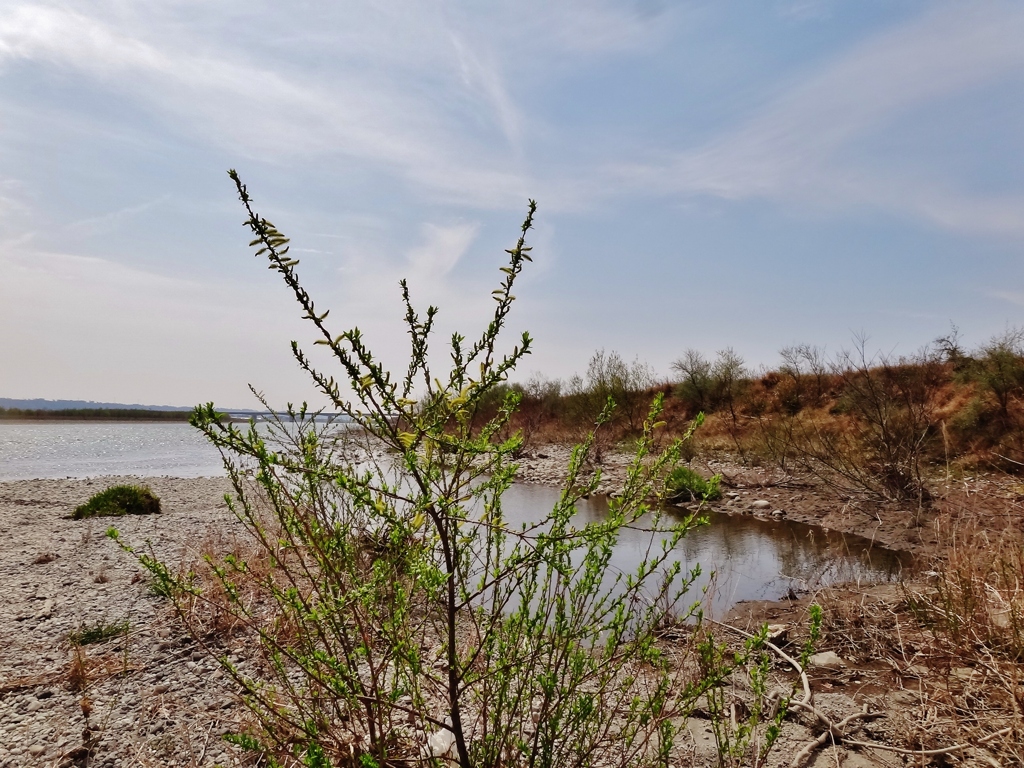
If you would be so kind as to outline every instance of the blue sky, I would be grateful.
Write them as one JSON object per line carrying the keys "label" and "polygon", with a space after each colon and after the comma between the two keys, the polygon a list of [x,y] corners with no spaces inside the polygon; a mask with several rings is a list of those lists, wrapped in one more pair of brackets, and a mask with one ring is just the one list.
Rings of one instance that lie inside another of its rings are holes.
{"label": "blue sky", "polygon": [[1024,4],[1005,2],[699,2],[307,3],[166,1],[0,2],[0,396],[182,404],[211,400],[230,407],[250,405],[249,382],[278,402],[312,395],[289,355],[288,340],[313,341],[284,288],[252,256],[226,168],[238,168],[262,212],[291,237],[306,285],[341,329],[357,324],[389,364],[401,366],[405,349],[397,280],[408,276],[417,303],[441,305],[439,345],[451,330],[475,331],[490,310],[489,292],[531,197],[539,202],[533,268],[524,278],[509,331],[531,330],[537,347],[520,372],[563,377],[582,370],[597,347],[645,360],[663,375],[687,346],[709,353],[731,345],[753,366],[773,365],[782,346],[804,342],[836,350],[863,332],[872,348],[909,354],[957,324],[970,345],[1023,321],[1024,274]]}

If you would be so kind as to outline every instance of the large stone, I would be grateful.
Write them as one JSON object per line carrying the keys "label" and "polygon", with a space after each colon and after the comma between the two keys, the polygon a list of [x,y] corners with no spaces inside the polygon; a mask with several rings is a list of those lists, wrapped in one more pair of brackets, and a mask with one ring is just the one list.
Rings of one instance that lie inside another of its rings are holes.
{"label": "large stone", "polygon": [[456,741],[454,733],[446,729],[433,733],[428,739],[426,744],[421,751],[424,758],[439,758],[447,756],[451,751]]}
{"label": "large stone", "polygon": [[831,651],[825,651],[813,655],[808,658],[808,664],[810,668],[816,668],[837,669],[845,666],[845,661],[835,653]]}
{"label": "large stone", "polygon": [[752,502],[750,505],[751,508],[757,510],[763,510],[770,509],[772,505],[769,501],[760,499]]}
{"label": "large stone", "polygon": [[900,676],[905,678],[918,679],[927,677],[929,674],[929,670],[926,666],[918,664],[913,664],[904,669],[899,671]]}

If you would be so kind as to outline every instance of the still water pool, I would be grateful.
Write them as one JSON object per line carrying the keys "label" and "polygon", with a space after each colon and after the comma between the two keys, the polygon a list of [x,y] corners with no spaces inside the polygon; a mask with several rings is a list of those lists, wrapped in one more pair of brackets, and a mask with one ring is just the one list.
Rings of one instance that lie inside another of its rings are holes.
{"label": "still water pool", "polygon": [[[898,581],[903,571],[912,565],[909,554],[882,549],[865,538],[847,535],[796,522],[759,519],[751,516],[709,512],[707,525],[694,529],[678,544],[675,556],[687,570],[699,564],[703,573],[689,593],[690,602],[699,598],[704,588],[708,589],[713,612],[719,616],[740,601],[781,599],[792,590],[812,590],[831,584],[854,581],[869,583]],[[527,521],[538,510],[552,507],[559,491],[547,486],[519,484],[512,487],[503,499],[503,509],[512,521]],[[651,535],[627,529],[621,536],[610,563],[611,569],[633,571],[647,550]],[[603,518],[607,508],[607,499],[596,497],[580,502],[579,515],[581,521]]]}

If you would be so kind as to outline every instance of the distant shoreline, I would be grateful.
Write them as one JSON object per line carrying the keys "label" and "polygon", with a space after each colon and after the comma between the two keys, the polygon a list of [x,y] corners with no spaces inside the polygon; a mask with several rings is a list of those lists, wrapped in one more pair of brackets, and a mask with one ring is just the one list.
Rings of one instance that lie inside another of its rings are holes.
{"label": "distant shoreline", "polygon": [[[164,411],[149,409],[30,409],[0,408],[0,423],[80,422],[188,422],[192,414],[191,410]],[[251,421],[268,421],[274,414],[267,412],[227,411],[221,414],[221,420],[236,423],[245,423]],[[315,417],[318,422],[329,419],[347,423],[348,418],[339,414],[321,414]]]}
{"label": "distant shoreline", "polygon": [[142,409],[11,409],[0,408],[0,422],[82,421],[95,421],[118,422],[129,421],[170,422],[187,422],[191,415],[192,411],[162,411]]}

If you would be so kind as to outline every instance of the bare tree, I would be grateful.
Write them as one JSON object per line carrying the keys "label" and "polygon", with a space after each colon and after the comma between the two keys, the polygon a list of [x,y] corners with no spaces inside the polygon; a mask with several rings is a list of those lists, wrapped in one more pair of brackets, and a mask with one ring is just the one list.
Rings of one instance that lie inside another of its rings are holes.
{"label": "bare tree", "polygon": [[868,356],[865,338],[857,338],[853,349],[840,352],[831,365],[831,372],[838,380],[841,394],[837,407],[839,417],[825,424],[809,419],[791,419],[778,441],[792,450],[797,463],[826,481],[846,491],[864,491],[894,500],[916,499],[923,502],[928,496],[921,471],[927,444],[935,433],[936,420],[933,411],[933,395],[941,381],[941,363],[928,349],[911,358],[895,358],[882,354]]}
{"label": "bare tree", "polygon": [[711,369],[711,375],[715,400],[728,408],[733,424],[737,423],[736,399],[748,375],[742,358],[730,346],[717,353],[717,358]]}
{"label": "bare tree", "polygon": [[700,411],[707,411],[711,409],[713,389],[712,364],[699,350],[689,348],[684,351],[683,355],[672,363],[671,368],[682,377],[677,388],[678,395],[691,403]]}
{"label": "bare tree", "polygon": [[[829,372],[829,362],[824,348],[805,344],[800,344],[785,347],[779,351],[783,362],[779,372],[793,379],[796,399],[796,410],[805,405],[819,405],[823,399],[826,391]],[[813,394],[807,390],[813,389]]]}
{"label": "bare tree", "polygon": [[569,380],[568,387],[569,393],[576,396],[587,410],[589,418],[596,418],[610,398],[615,404],[617,413],[626,421],[629,431],[634,432],[640,428],[647,413],[651,398],[649,394],[656,382],[655,374],[648,364],[636,358],[630,363],[626,362],[618,352],[601,349],[595,352],[590,359],[585,377],[575,375]]}

